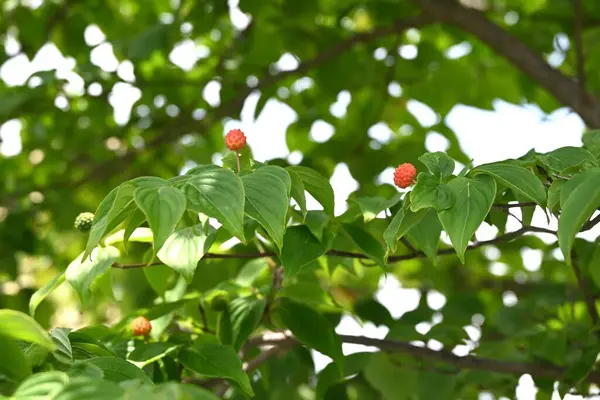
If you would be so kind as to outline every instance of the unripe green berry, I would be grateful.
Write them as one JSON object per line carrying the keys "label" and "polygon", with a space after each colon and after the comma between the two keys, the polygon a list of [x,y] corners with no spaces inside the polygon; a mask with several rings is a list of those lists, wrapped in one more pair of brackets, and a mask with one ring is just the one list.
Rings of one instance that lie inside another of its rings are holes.
{"label": "unripe green berry", "polygon": [[94,214],[89,212],[83,212],[85,213],[80,213],[76,218],[74,223],[74,227],[78,230],[84,232],[85,232],[89,231],[92,225],[94,217]]}

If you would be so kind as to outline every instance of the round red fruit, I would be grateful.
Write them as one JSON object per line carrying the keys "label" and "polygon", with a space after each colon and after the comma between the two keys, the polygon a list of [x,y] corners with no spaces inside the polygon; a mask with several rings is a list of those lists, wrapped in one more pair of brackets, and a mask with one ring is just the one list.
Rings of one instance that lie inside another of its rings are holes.
{"label": "round red fruit", "polygon": [[239,129],[232,129],[226,134],[225,138],[225,142],[228,149],[234,151],[238,151],[246,145],[246,137],[243,132]]}
{"label": "round red fruit", "polygon": [[395,169],[394,174],[394,181],[395,185],[403,189],[409,187],[413,183],[417,173],[416,168],[410,163],[405,163],[400,165]]}
{"label": "round red fruit", "polygon": [[152,326],[149,320],[143,316],[137,316],[133,321],[131,326],[133,332],[133,336],[143,336],[145,337],[149,335],[152,329]]}

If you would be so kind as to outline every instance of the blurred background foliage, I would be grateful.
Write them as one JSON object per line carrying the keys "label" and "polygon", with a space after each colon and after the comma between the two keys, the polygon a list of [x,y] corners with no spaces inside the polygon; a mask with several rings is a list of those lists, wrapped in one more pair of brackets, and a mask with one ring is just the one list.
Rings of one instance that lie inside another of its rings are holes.
{"label": "blurred background foliage", "polygon": [[[519,0],[441,1],[438,5],[459,11],[439,16],[428,1],[370,0],[151,0],[2,0],[0,7],[0,36],[5,44],[0,52],[0,120],[4,150],[0,158],[0,307],[26,311],[30,295],[60,272],[82,251],[87,236],[72,229],[74,219],[80,212],[92,211],[109,191],[124,180],[145,174],[169,178],[196,164],[218,162],[224,152],[223,134],[240,120],[243,107],[256,119],[269,102],[281,102],[294,111],[295,121],[285,130],[285,142],[291,155],[269,161],[280,166],[301,163],[331,177],[337,165],[344,162],[358,184],[357,196],[392,196],[397,189],[379,179],[386,169],[408,161],[424,169],[416,158],[427,151],[425,140],[432,135],[445,143],[447,153],[464,166],[470,161],[444,117],[458,104],[491,110],[496,99],[516,104],[532,103],[548,113],[562,106],[585,112],[598,104],[592,97],[600,92],[600,1],[582,0],[579,23],[571,0]],[[330,256],[329,267],[351,264],[357,273],[339,267],[327,283],[327,293],[339,303],[353,306],[360,319],[391,327],[390,337],[411,340],[435,339],[452,346],[468,336],[461,327],[481,324],[473,315],[486,316],[479,354],[519,359],[520,344],[532,338],[520,334],[581,298],[571,272],[564,265],[554,243],[530,235],[492,248],[470,252],[464,266],[454,256],[412,260],[391,266],[389,272],[408,288],[416,288],[423,294],[419,307],[395,322],[374,298],[382,272],[354,261]],[[114,270],[100,281],[90,309],[81,314],[75,294],[65,283],[37,308],[36,319],[47,327],[58,325],[75,327],[94,322],[113,322],[136,308],[145,307],[177,281],[172,270],[160,267],[150,269]],[[206,290],[263,261],[224,260],[202,260],[190,290]],[[574,89],[572,103],[544,74],[554,66],[567,88],[578,88],[573,77],[584,72],[591,101],[582,106]],[[258,131],[250,143],[256,153],[266,154],[276,132]],[[537,343],[536,356],[564,361],[565,354],[551,342]],[[413,329],[417,323],[429,320],[442,314],[444,322],[424,335]],[[426,293],[441,292],[447,300],[440,312],[428,305]],[[142,260],[147,246],[133,243],[127,257],[132,263]],[[505,35],[523,45],[512,54],[502,53]],[[541,265],[527,269],[522,256],[533,251]],[[583,65],[578,60],[575,42],[580,38],[586,54]],[[538,76],[525,65],[531,56],[540,63]],[[434,123],[423,123],[415,109],[434,115]],[[35,70],[27,63],[45,52],[45,57]],[[518,306],[506,307],[506,296],[519,298]],[[495,209],[495,218],[507,220],[506,212]],[[569,318],[582,318],[578,304]],[[334,134],[317,136],[318,126]],[[599,282],[592,280],[595,292],[600,292]],[[62,58],[59,69],[53,57]],[[582,116],[591,126],[594,118]]]}

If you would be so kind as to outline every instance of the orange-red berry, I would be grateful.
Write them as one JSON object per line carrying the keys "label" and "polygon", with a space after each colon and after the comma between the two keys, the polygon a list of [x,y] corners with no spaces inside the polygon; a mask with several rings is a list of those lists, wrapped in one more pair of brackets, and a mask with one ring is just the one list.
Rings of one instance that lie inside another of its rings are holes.
{"label": "orange-red berry", "polygon": [[152,329],[152,326],[150,322],[146,317],[142,316],[137,316],[133,321],[131,326],[134,336],[143,336],[145,337],[149,335]]}
{"label": "orange-red berry", "polygon": [[225,142],[228,149],[234,151],[240,150],[242,148],[246,145],[246,137],[243,132],[239,129],[232,129],[226,134],[225,138]]}
{"label": "orange-red berry", "polygon": [[407,188],[412,184],[417,173],[416,168],[410,163],[405,163],[400,165],[395,169],[394,174],[394,181],[395,185],[401,188]]}

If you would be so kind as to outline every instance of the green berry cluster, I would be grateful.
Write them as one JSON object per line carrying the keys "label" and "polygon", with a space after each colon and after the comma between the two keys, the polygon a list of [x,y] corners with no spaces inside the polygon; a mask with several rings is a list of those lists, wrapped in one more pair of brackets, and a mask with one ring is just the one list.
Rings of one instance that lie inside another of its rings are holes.
{"label": "green berry cluster", "polygon": [[75,220],[74,225],[75,228],[80,231],[85,232],[89,231],[92,225],[93,220],[94,218],[94,214],[89,212],[83,212],[78,215]]}

